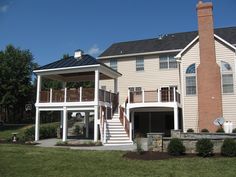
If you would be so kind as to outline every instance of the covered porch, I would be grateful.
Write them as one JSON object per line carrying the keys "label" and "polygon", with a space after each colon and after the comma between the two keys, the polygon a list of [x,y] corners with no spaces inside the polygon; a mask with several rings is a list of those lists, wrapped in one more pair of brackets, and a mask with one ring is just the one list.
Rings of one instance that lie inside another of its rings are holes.
{"label": "covered porch", "polygon": [[[111,114],[117,109],[118,103],[117,78],[122,75],[101,63],[94,58],[88,55],[81,54],[80,55],[76,54],[68,59],[63,59],[44,66],[34,71],[37,76],[37,93],[35,106],[36,108],[35,131],[35,141],[39,141],[40,111],[61,111],[61,126],[63,130],[62,133],[62,140],[65,141],[67,140],[68,125],[68,113],[77,112],[85,112],[85,123],[88,127],[88,115],[92,112],[94,116],[94,141],[97,141],[99,137],[99,130],[100,118],[99,113],[100,107],[105,107],[110,109]],[[99,84],[100,80],[104,80],[109,79],[114,81],[114,93],[107,91],[99,89]],[[61,83],[61,87],[53,88],[43,87],[44,79],[48,80],[56,81]],[[89,86],[82,84],[80,84],[86,82],[90,82]]]}

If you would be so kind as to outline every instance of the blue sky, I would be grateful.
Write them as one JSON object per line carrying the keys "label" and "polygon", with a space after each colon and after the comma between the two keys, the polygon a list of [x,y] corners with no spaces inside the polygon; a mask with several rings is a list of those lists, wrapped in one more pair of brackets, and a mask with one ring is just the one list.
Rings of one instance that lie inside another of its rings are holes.
{"label": "blue sky", "polygon": [[[29,49],[33,54],[37,63],[43,65],[56,60],[66,53],[73,55],[74,50],[79,49],[83,49],[86,53],[90,53],[95,57],[112,44],[116,42],[134,40],[157,37],[161,34],[179,32],[192,31],[197,29],[196,7],[197,0],[0,0],[0,49],[4,49],[7,44],[11,44],[22,49]],[[214,7],[214,23],[215,27],[221,27],[236,26],[236,0],[212,0]]]}

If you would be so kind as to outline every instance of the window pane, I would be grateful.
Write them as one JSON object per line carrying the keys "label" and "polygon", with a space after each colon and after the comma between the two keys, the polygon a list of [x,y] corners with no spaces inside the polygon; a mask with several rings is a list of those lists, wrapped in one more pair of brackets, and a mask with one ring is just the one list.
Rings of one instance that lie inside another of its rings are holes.
{"label": "window pane", "polygon": [[137,58],[136,61],[136,71],[143,71],[144,69],[144,59],[142,58]]}
{"label": "window pane", "polygon": [[159,65],[160,69],[164,69],[168,68],[168,57],[166,56],[161,56],[159,60]]}
{"label": "window pane", "polygon": [[186,74],[195,73],[195,64],[191,64],[187,69],[186,72]]}
{"label": "window pane", "polygon": [[222,71],[231,71],[232,70],[230,64],[226,62],[222,61],[221,63],[221,67]]}
{"label": "window pane", "polygon": [[194,76],[187,76],[186,79],[186,94],[189,95],[195,95],[196,93],[196,77]]}
{"label": "window pane", "polygon": [[231,74],[223,74],[222,77],[223,89],[223,93],[233,93],[234,91],[233,79],[233,75]]}
{"label": "window pane", "polygon": [[111,59],[110,62],[110,67],[115,70],[117,70],[117,60],[115,59]]}

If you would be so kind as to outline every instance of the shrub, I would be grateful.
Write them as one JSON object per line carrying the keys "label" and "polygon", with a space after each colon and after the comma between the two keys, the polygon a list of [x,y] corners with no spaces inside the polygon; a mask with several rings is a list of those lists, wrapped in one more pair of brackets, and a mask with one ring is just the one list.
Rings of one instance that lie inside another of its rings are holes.
{"label": "shrub", "polygon": [[236,142],[232,139],[226,138],[228,139],[225,139],[221,148],[221,154],[225,156],[232,157],[236,156]]}
{"label": "shrub", "polygon": [[218,133],[224,133],[224,129],[221,127],[220,127],[215,131]]}
{"label": "shrub", "polygon": [[136,149],[136,150],[138,154],[142,154],[144,151],[142,145],[142,140],[141,135],[137,134],[135,139]]}
{"label": "shrub", "polygon": [[232,133],[236,133],[236,128],[234,128],[232,132]]}
{"label": "shrub", "polygon": [[81,129],[79,125],[76,125],[74,131],[75,134],[77,135],[81,134],[82,129]]}
{"label": "shrub", "polygon": [[188,132],[191,133],[189,132],[193,132],[195,131],[191,128],[186,131]]}
{"label": "shrub", "polygon": [[172,138],[174,139],[171,139],[169,144],[168,147],[168,153],[171,155],[178,156],[184,154],[186,149],[184,145],[183,144],[180,139],[176,138]]}
{"label": "shrub", "polygon": [[[52,138],[57,137],[57,131],[58,125],[56,124],[47,124],[43,125],[40,125],[40,139]],[[31,126],[33,127],[27,128],[24,132],[24,140],[26,141],[30,141],[34,140],[35,134],[35,126]]]}
{"label": "shrub", "polygon": [[197,141],[196,146],[196,151],[199,153],[197,154],[203,157],[208,157],[212,155],[213,153],[213,143],[208,139],[201,139]]}
{"label": "shrub", "polygon": [[204,133],[209,132],[209,130],[205,128],[200,131]]}

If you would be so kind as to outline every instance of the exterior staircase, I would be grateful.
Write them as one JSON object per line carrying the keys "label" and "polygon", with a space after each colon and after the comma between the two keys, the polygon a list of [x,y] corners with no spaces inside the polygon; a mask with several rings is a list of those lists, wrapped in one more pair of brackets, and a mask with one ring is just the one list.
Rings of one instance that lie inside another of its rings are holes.
{"label": "exterior staircase", "polygon": [[120,121],[118,113],[115,113],[112,118],[113,119],[107,120],[106,129],[106,143],[103,144],[106,145],[132,145],[133,143],[134,142],[130,141],[129,137],[126,132],[123,126]]}

